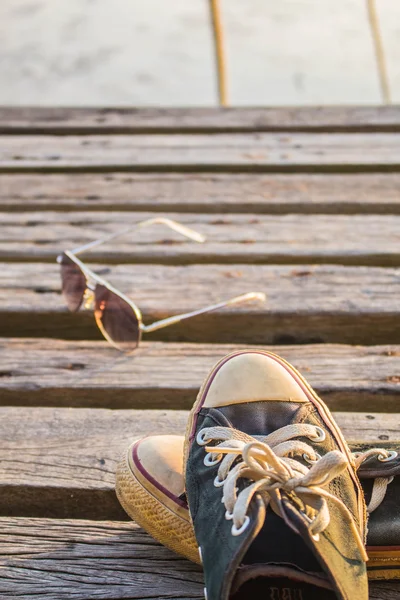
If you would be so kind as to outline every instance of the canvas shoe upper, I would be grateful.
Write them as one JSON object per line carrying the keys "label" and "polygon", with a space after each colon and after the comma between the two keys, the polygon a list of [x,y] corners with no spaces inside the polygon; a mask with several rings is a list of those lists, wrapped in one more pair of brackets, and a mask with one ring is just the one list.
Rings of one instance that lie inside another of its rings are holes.
{"label": "canvas shoe upper", "polygon": [[236,353],[225,358],[213,369],[203,386],[189,418],[185,449],[187,499],[202,559],[208,600],[221,600],[254,597],[302,600],[327,599],[368,600],[364,544],[366,513],[363,496],[347,444],[327,408],[293,367],[277,356],[267,352],[249,350]]}

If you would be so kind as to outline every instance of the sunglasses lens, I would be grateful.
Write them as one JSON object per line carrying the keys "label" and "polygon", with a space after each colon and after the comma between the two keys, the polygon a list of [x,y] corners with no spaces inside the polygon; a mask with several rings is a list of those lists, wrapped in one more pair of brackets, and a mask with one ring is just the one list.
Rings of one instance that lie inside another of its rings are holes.
{"label": "sunglasses lens", "polygon": [[140,328],[138,319],[133,309],[128,303],[115,293],[104,286],[97,284],[95,292],[95,317],[99,327],[106,337],[110,338],[116,347],[124,352],[128,352],[132,351],[138,346],[140,335]]}
{"label": "sunglasses lens", "polygon": [[61,258],[61,269],[62,291],[69,310],[73,312],[77,311],[81,305],[87,285],[86,284],[86,278],[78,266],[64,253]]}

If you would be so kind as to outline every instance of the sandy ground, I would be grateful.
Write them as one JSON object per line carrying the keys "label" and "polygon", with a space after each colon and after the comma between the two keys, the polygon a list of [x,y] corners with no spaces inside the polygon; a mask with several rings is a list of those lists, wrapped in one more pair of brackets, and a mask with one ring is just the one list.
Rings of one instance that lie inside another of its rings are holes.
{"label": "sandy ground", "polygon": [[[217,101],[208,0],[0,0],[0,104],[63,105],[215,105]],[[381,99],[365,0],[223,0],[223,11],[227,42],[231,103],[235,105],[292,105],[349,103],[362,104],[380,103]],[[393,100],[400,102],[400,0],[377,0],[386,52]]]}

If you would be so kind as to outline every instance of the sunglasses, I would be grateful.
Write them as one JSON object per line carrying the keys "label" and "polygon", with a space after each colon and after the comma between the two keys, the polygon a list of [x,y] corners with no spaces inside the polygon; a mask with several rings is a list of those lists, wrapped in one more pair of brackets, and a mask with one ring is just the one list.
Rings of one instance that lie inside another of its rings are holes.
{"label": "sunglasses", "polygon": [[[180,314],[154,322],[144,326],[141,312],[132,300],[115,288],[107,281],[94,272],[79,259],[77,255],[130,231],[132,227],[125,229],[101,239],[95,240],[73,250],[64,251],[57,259],[61,269],[62,292],[68,308],[72,312],[77,312],[83,304],[85,308],[89,309],[93,308],[95,320],[104,338],[120,351],[127,353],[133,352],[138,346],[143,333],[152,332],[190,318],[228,306],[239,303],[254,300],[265,300],[265,294],[256,292],[250,292],[204,308],[187,313]],[[161,217],[151,219],[138,223],[134,228],[140,228],[155,224],[162,224],[192,240],[201,243],[205,241],[205,237],[193,230],[177,222]]]}

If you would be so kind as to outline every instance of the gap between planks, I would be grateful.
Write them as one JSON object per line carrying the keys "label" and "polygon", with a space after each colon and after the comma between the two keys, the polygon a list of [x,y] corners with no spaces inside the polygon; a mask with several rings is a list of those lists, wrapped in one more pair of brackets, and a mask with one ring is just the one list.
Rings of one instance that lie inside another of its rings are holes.
{"label": "gap between planks", "polygon": [[[58,518],[127,519],[117,500],[114,489],[116,468],[122,453],[134,439],[153,434],[184,434],[188,415],[187,411],[161,410],[114,410],[104,409],[28,407],[23,410],[19,407],[0,407],[0,451],[1,457],[0,480],[0,515],[21,516],[44,516]],[[400,440],[400,413],[335,412],[334,416],[347,440],[354,443],[370,443],[380,446]]]}
{"label": "gap between planks", "polygon": [[[192,406],[202,381],[216,362],[229,353],[248,346],[212,344],[143,343],[132,356],[123,356],[104,342],[72,342],[44,339],[0,339],[0,404],[17,406],[94,407],[121,409],[135,408],[162,409],[188,409]],[[359,347],[324,344],[307,346],[275,346],[266,348],[282,356],[302,372],[333,410],[352,411],[395,412],[398,408],[400,393],[400,346],[381,346]],[[257,350],[261,346],[251,346]]]}
{"label": "gap between planks", "polygon": [[[400,344],[400,323],[398,317],[398,298],[400,294],[400,269],[369,267],[345,267],[320,265],[282,266],[258,265],[191,265],[187,266],[133,265],[119,265],[112,268],[94,265],[111,283],[134,300],[142,311],[146,322],[203,307],[249,291],[266,292],[266,303],[253,302],[190,319],[145,337],[146,341],[157,340],[228,343],[293,344],[305,343]],[[90,310],[70,314],[61,295],[59,268],[56,264],[24,264],[0,263],[0,335],[11,337],[41,337],[75,339],[102,339]]]}

